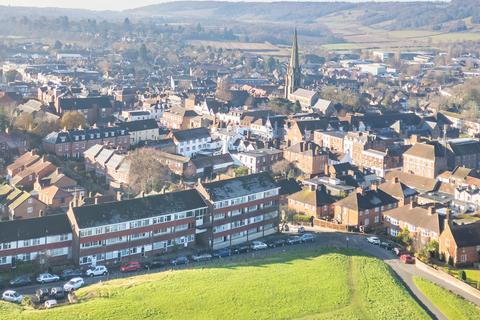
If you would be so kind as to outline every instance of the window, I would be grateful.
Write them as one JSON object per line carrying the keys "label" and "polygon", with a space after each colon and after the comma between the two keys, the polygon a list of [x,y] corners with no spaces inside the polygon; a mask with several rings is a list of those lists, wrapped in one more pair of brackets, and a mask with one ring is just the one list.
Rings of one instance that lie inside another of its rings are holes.
{"label": "window", "polygon": [[33,214],[33,207],[28,207],[27,209],[27,213],[31,214],[32,212]]}
{"label": "window", "polygon": [[467,255],[466,254],[462,254],[460,257],[460,262],[465,263],[467,260]]}
{"label": "window", "polygon": [[11,243],[3,243],[0,247],[1,250],[7,250],[11,248]]}

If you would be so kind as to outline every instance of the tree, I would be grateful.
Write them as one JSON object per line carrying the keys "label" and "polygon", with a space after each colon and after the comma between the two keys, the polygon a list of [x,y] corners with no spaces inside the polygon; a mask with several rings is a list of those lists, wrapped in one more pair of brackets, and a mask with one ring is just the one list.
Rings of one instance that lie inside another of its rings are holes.
{"label": "tree", "polygon": [[173,174],[170,169],[162,164],[160,160],[160,151],[152,148],[141,148],[134,151],[128,155],[127,159],[130,163],[130,167],[129,186],[132,191],[137,194],[141,192],[145,192],[148,193],[153,191],[158,192],[166,190],[173,180]]}
{"label": "tree", "polygon": [[462,280],[462,281],[466,281],[467,277],[466,278],[466,274],[464,270],[460,270],[458,273],[458,278]]}
{"label": "tree", "polygon": [[248,167],[244,166],[241,166],[234,169],[234,173],[236,177],[248,175],[249,171]]}
{"label": "tree", "polygon": [[291,163],[288,161],[283,159],[274,163],[271,168],[272,173],[276,174],[274,175],[282,176],[286,177],[290,168],[291,168]]}
{"label": "tree", "polygon": [[413,244],[413,240],[410,235],[408,228],[405,228],[401,230],[401,232],[397,235],[397,239],[405,245],[407,246],[407,247],[412,245]]}
{"label": "tree", "polygon": [[23,112],[25,113],[20,114],[15,120],[14,125],[18,130],[25,131],[30,131],[33,129],[34,125],[34,120],[32,114]]}
{"label": "tree", "polygon": [[439,244],[438,242],[434,240],[430,240],[425,247],[425,248],[428,252],[430,256],[438,256],[439,248]]}
{"label": "tree", "polygon": [[72,112],[67,112],[62,116],[61,121],[61,126],[66,129],[69,130],[80,127],[80,126],[85,127],[86,123],[86,121],[85,116],[81,113],[74,111]]}
{"label": "tree", "polygon": [[58,50],[62,49],[63,45],[61,41],[57,40],[56,41],[54,45],[54,49]]}

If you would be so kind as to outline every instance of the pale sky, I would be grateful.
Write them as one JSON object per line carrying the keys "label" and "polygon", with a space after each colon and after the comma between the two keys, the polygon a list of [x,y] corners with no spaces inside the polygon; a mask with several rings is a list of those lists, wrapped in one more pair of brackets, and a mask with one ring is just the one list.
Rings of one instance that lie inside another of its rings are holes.
{"label": "pale sky", "polygon": [[[121,10],[133,8],[164,2],[170,2],[174,0],[0,0],[0,5],[23,6],[49,7],[78,8],[96,10]],[[365,1],[367,0],[347,0],[345,1],[358,2]],[[259,1],[269,1],[267,0],[256,0]],[[389,2],[394,0],[385,0]],[[284,0],[275,0],[278,1],[286,1]],[[305,0],[309,2],[313,0]],[[410,2],[414,0],[406,0]],[[326,1],[324,0],[316,0],[319,1]],[[404,0],[396,0],[399,1],[406,1]],[[334,1],[341,1],[339,0],[333,0]]]}

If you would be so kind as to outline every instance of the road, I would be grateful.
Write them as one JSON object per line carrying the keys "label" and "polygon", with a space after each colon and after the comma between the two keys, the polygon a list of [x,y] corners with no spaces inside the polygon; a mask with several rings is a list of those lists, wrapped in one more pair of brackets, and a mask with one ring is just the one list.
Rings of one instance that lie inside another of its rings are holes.
{"label": "road", "polygon": [[[307,231],[316,233],[316,239],[315,243],[301,244],[305,247],[317,246],[358,249],[382,260],[390,266],[407,288],[416,300],[433,318],[442,320],[447,318],[432,304],[428,298],[423,295],[413,282],[413,277],[418,276],[433,282],[464,297],[466,299],[480,306],[480,299],[450,284],[444,279],[432,275],[412,265],[408,265],[401,262],[392,252],[375,245],[368,243],[363,235],[339,232],[328,232],[306,227]],[[285,250],[298,250],[298,245],[276,248],[271,248],[260,252],[242,254],[220,259],[216,259],[208,262],[198,262],[182,266],[162,268],[148,271],[144,270],[137,272],[130,273],[112,272],[107,276],[96,277],[92,278],[85,278],[85,284],[89,285],[103,281],[148,273],[160,272],[173,269],[183,269],[201,265],[211,265],[231,261],[239,260],[243,261],[253,255],[258,257],[259,255],[264,256],[276,254]],[[45,285],[37,284],[16,289],[18,292],[24,295],[33,295],[36,289],[44,287],[62,286],[64,282],[58,282]]]}

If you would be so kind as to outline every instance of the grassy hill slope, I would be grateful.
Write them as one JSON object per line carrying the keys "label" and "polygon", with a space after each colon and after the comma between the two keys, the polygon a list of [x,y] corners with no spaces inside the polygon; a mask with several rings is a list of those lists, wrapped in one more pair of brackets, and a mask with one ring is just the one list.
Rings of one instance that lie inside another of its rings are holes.
{"label": "grassy hill slope", "polygon": [[110,281],[79,290],[80,303],[49,310],[31,310],[10,304],[0,303],[0,314],[6,319],[47,319],[51,320],[62,319],[204,319],[286,319],[294,318],[317,319],[429,319],[427,315],[391,273],[390,269],[381,261],[354,251],[323,251],[318,249],[282,254],[262,259],[258,258],[238,264],[219,264],[214,267],[165,272]]}

